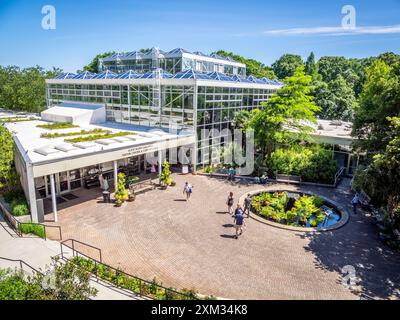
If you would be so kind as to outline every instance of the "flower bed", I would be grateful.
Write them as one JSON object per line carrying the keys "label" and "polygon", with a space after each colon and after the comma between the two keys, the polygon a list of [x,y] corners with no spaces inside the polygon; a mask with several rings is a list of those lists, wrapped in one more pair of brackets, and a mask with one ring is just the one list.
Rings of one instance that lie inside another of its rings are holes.
{"label": "flower bed", "polygon": [[325,201],[325,200],[317,196],[313,196],[297,193],[283,191],[281,192],[275,192],[271,193],[265,192],[260,193],[252,197],[252,211],[256,214],[268,220],[288,226],[301,227],[328,227],[336,223],[340,220],[341,216],[337,211],[329,206]]}

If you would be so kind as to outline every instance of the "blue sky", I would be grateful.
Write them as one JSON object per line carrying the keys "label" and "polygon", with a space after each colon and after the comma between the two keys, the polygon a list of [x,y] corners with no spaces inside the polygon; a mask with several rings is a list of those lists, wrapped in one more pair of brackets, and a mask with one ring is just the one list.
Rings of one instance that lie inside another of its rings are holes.
{"label": "blue sky", "polygon": [[[56,66],[68,71],[75,71],[90,61],[94,55],[107,51],[132,51],[139,48],[157,46],[165,50],[181,47],[193,51],[199,50],[207,53],[222,49],[260,60],[269,65],[285,53],[301,54],[305,59],[313,50],[317,57],[328,55],[341,55],[349,57],[366,57],[389,51],[400,53],[400,0],[362,1],[349,0],[345,1],[291,1],[285,0],[275,1],[259,0],[237,1],[181,1],[167,0],[161,1],[111,0],[70,0],[66,1],[52,0],[41,1],[35,0],[0,0],[0,38],[2,42],[0,53],[0,65],[16,64],[22,67],[36,65],[47,67]],[[343,6],[348,4],[352,5],[356,8],[357,28],[351,32],[342,33],[339,28],[343,17],[341,11]],[[41,10],[44,5],[53,5],[56,9],[56,30],[42,30],[41,23],[43,17]]]}

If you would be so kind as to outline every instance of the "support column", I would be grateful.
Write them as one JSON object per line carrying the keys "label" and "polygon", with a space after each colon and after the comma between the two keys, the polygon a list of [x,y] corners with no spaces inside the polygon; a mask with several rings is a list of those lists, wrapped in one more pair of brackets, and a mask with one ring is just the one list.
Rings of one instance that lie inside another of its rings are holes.
{"label": "support column", "polygon": [[[27,190],[25,190],[25,194],[27,195],[27,199],[29,200],[29,205],[31,216],[31,221],[37,223],[44,222],[44,217],[43,212],[39,212],[37,204],[35,185],[33,170],[32,164],[28,163],[26,165],[26,180]],[[23,172],[22,175],[23,177]]]}
{"label": "support column", "polygon": [[160,176],[161,178],[162,168],[162,151],[160,150],[158,150],[158,169],[159,179],[161,183]]}
{"label": "support column", "polygon": [[118,161],[116,160],[113,162],[114,166],[114,194],[117,190],[118,180]]}
{"label": "support column", "polygon": [[54,221],[57,222],[58,220],[57,207],[56,196],[55,179],[54,174],[51,174],[50,177],[51,194],[52,200],[52,205],[54,216]]}
{"label": "support column", "polygon": [[348,159],[347,163],[346,174],[349,174],[350,168],[351,163],[352,155],[351,153],[348,153]]}

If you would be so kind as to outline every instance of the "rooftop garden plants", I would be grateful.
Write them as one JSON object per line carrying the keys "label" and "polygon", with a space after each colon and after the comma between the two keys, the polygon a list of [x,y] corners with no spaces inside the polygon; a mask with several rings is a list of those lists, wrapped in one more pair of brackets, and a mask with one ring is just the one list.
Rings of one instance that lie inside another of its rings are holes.
{"label": "rooftop garden plants", "polygon": [[41,134],[41,138],[53,139],[56,138],[73,136],[77,136],[84,135],[93,134],[110,133],[110,131],[104,129],[96,128],[97,129],[88,130],[84,130],[73,132],[66,132],[62,133],[58,132],[52,133],[43,133]]}
{"label": "rooftop garden plants", "polygon": [[69,123],[50,123],[52,124],[47,124],[37,125],[38,128],[49,130],[63,129],[76,128],[80,126]]}
{"label": "rooftop garden plants", "polygon": [[324,210],[322,208],[324,205],[324,200],[317,196],[299,195],[295,197],[286,192],[276,192],[274,193],[260,193],[252,198],[252,208],[255,213],[271,221],[291,226],[304,226],[316,227],[323,223],[327,217]]}
{"label": "rooftop garden plants", "polygon": [[6,117],[0,118],[0,123],[6,123],[21,122],[37,120],[33,117],[29,117],[19,116],[21,117],[16,116],[14,117]]}
{"label": "rooftop garden plants", "polygon": [[94,141],[98,140],[107,139],[124,136],[131,135],[135,134],[133,133],[135,132],[119,132],[115,133],[97,134],[92,135],[82,136],[74,138],[67,139],[63,140],[66,142],[75,143],[81,142]]}

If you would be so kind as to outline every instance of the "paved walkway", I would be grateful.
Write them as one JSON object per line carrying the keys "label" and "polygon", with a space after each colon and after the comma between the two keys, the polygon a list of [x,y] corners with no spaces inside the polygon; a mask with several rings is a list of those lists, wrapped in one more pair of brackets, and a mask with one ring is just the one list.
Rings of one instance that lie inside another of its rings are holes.
{"label": "paved walkway", "polygon": [[[1,215],[0,216],[0,257],[16,260],[22,260],[37,270],[45,270],[46,266],[50,265],[51,261],[51,257],[60,255],[60,242],[49,240],[45,240],[35,237],[27,237],[21,238],[17,236],[11,228],[6,224]],[[109,284],[102,281],[97,281],[94,276],[91,280],[91,286],[98,290],[98,295],[92,299],[97,300],[131,300],[138,298],[133,296],[129,293],[109,285]],[[20,264],[0,259],[0,268],[18,268]],[[28,268],[24,271],[30,271]]]}
{"label": "paved walkway", "polygon": [[[59,223],[62,227],[64,238],[73,238],[102,248],[104,262],[146,279],[158,278],[165,285],[177,288],[194,288],[201,293],[229,298],[250,299],[358,299],[358,296],[342,285],[342,266],[354,265],[359,280],[359,291],[382,298],[399,298],[400,276],[398,272],[400,256],[381,244],[378,239],[376,229],[362,216],[351,216],[349,223],[341,229],[332,232],[309,234],[284,230],[265,225],[250,218],[243,236],[237,241],[233,237],[232,219],[226,212],[226,198],[229,191],[233,191],[236,199],[251,190],[263,188],[259,185],[239,186],[201,176],[186,176],[174,175],[177,186],[163,190],[154,190],[138,196],[135,202],[125,204],[120,208],[100,202],[100,197],[59,211]],[[334,190],[323,188],[283,186],[288,189],[316,192],[344,205],[349,204],[351,199],[347,185]],[[184,201],[182,191],[185,179],[194,185],[194,194],[189,202]]]}

